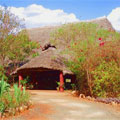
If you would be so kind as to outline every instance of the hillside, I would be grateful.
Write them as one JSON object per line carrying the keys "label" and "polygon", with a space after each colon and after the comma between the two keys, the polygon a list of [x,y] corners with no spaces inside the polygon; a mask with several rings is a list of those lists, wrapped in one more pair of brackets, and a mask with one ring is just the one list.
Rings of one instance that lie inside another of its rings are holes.
{"label": "hillside", "polygon": [[[60,27],[61,26],[48,26],[50,27],[46,27],[38,28],[28,29],[28,33],[31,40],[39,42],[41,44],[42,48],[45,44],[50,42],[50,33],[56,29]],[[100,28],[106,28],[104,29],[114,30],[111,24],[106,17],[102,17],[104,18],[93,19],[95,20],[80,21],[83,22],[90,22],[98,24]]]}

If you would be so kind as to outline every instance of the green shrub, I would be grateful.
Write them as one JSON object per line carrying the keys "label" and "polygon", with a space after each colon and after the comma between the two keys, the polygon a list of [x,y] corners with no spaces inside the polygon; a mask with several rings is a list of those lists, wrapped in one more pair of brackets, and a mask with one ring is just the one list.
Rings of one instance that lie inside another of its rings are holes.
{"label": "green shrub", "polygon": [[14,83],[14,94],[16,105],[17,106],[19,106],[23,104],[23,103],[26,104],[26,102],[30,101],[29,100],[29,94],[27,93],[26,92],[24,87],[22,92],[21,90],[16,83],[15,85]]}
{"label": "green shrub", "polygon": [[2,101],[0,97],[0,111],[2,114],[5,110],[5,103],[3,102]]}
{"label": "green shrub", "polygon": [[3,79],[7,80],[7,76],[5,74],[6,72],[3,66],[0,65],[0,78],[5,78]]}
{"label": "green shrub", "polygon": [[6,82],[4,81],[4,77],[2,77],[2,80],[0,82],[0,98],[4,93],[9,91],[10,85]]}
{"label": "green shrub", "polygon": [[[102,29],[97,26],[97,25],[90,23],[78,23],[76,24],[71,24],[65,25],[60,28],[52,34],[51,41],[53,43],[59,48],[60,47],[64,48],[62,53],[67,54],[68,54],[70,58],[66,63],[65,61],[66,64],[72,72],[76,75],[77,79],[76,86],[79,91],[87,95],[96,96],[102,96],[100,97],[107,96],[111,96],[115,97],[119,96],[119,87],[120,89],[119,83],[118,85],[120,76],[118,70],[119,72],[120,66],[120,34],[117,32],[109,30]],[[100,74],[96,75],[95,73],[100,73],[99,69],[102,65],[104,67],[103,68],[107,66],[109,69],[104,70],[102,78],[101,78]],[[99,84],[101,80],[103,80],[105,84],[109,84],[109,86],[112,85],[111,89],[108,88],[110,87],[102,88],[101,84],[97,85]],[[114,71],[110,75],[110,68]],[[114,67],[112,68],[112,64],[111,66],[109,65],[114,63]],[[104,62],[109,64],[103,64]],[[108,76],[105,74],[109,74]]]}
{"label": "green shrub", "polygon": [[55,82],[57,83],[57,87],[60,87],[60,82]]}
{"label": "green shrub", "polygon": [[94,96],[105,97],[116,97],[120,96],[120,85],[119,87],[120,83],[120,69],[116,63],[115,62],[115,61],[108,62],[104,61],[100,64],[100,65],[96,67],[96,69],[92,72],[93,74],[93,80],[94,78],[93,85],[94,83],[93,88],[93,94]]}
{"label": "green shrub", "polygon": [[20,81],[20,84],[25,87],[29,87],[30,84],[29,81],[30,80],[28,75],[27,77]]}
{"label": "green shrub", "polygon": [[71,84],[72,90],[76,90],[76,86],[73,82],[73,84]]}
{"label": "green shrub", "polygon": [[[28,105],[29,103],[30,96],[29,95],[26,91],[24,87],[22,92],[16,83],[14,86],[14,91],[4,91],[4,93],[1,97],[0,95],[0,112],[3,113],[7,111],[9,111],[9,109],[14,109],[23,105]],[[15,111],[14,110],[12,114],[14,114]]]}

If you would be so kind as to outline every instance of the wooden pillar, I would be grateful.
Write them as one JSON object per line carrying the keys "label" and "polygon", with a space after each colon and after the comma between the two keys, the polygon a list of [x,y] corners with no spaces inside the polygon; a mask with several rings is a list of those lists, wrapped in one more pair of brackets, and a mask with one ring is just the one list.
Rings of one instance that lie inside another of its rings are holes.
{"label": "wooden pillar", "polygon": [[21,87],[21,85],[20,81],[23,80],[23,76],[21,75],[19,75],[19,87]]}
{"label": "wooden pillar", "polygon": [[76,77],[74,74],[71,78],[71,83],[75,83]]}
{"label": "wooden pillar", "polygon": [[60,74],[60,92],[63,92],[64,90],[64,79],[62,71]]}

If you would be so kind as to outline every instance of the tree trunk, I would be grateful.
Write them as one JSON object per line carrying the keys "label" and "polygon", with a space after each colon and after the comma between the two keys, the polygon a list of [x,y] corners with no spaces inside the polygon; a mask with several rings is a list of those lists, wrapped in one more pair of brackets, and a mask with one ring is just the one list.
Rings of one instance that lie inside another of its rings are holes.
{"label": "tree trunk", "polygon": [[90,92],[91,97],[92,95],[92,91],[91,78],[91,74],[90,76],[88,69],[87,71],[87,79]]}

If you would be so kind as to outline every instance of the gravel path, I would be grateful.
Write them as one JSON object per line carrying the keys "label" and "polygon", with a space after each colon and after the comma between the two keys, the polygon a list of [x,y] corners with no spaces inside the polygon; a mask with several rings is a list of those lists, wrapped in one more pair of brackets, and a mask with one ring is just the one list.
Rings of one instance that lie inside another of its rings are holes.
{"label": "gravel path", "polygon": [[98,103],[82,100],[79,99],[71,96],[70,93],[66,92],[62,93],[55,91],[30,91],[32,95],[32,99],[35,104],[38,105],[33,109],[32,109],[27,113],[22,115],[15,118],[13,119],[16,120],[120,120],[120,111],[117,111],[113,108],[108,105],[102,103]]}

